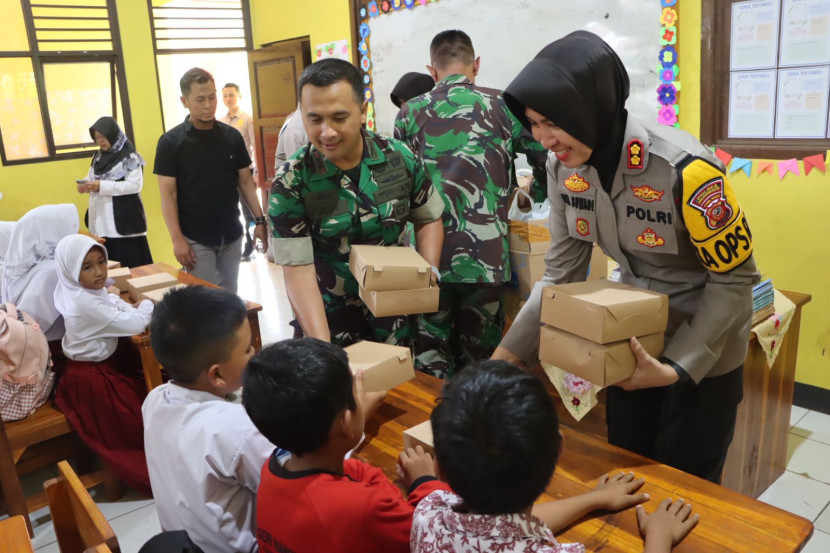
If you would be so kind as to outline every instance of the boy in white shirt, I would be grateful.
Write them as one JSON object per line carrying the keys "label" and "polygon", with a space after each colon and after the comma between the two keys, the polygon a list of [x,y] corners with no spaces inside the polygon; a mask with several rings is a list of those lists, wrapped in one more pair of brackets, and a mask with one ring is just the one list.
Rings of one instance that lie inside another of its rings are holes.
{"label": "boy in white shirt", "polygon": [[275,448],[254,426],[241,404],[230,401],[226,397],[240,388],[242,373],[254,352],[244,301],[229,291],[198,286],[191,286],[168,293],[156,307],[150,326],[152,347],[158,360],[172,380],[154,389],[143,404],[145,447],[152,489],[163,530],[186,530],[193,541],[206,552],[248,552],[256,550],[256,495],[262,466]]}

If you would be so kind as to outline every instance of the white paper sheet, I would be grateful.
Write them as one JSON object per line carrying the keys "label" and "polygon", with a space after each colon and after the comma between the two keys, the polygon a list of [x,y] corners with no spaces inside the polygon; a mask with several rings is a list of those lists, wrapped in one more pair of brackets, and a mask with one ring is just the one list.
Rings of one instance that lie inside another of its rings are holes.
{"label": "white paper sheet", "polygon": [[828,90],[830,69],[826,66],[808,68],[779,70],[777,92],[776,138],[824,138],[827,134]]}
{"label": "white paper sheet", "polygon": [[730,78],[728,137],[772,138],[774,133],[776,70],[758,71],[731,72]]}
{"label": "white paper sheet", "polygon": [[784,0],[782,12],[780,66],[808,65],[813,64],[825,64],[830,63],[830,0]]}
{"label": "white paper sheet", "polygon": [[779,0],[752,0],[754,1],[739,2],[732,4],[730,65],[731,70],[746,69],[772,68],[776,66],[777,56],[779,9]]}

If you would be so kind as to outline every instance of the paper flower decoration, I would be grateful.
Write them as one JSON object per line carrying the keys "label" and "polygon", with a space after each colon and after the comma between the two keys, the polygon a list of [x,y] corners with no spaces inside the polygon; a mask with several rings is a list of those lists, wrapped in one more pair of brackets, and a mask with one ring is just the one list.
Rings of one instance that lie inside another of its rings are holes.
{"label": "paper flower decoration", "polygon": [[368,72],[371,66],[371,63],[368,57],[368,56],[365,55],[361,57],[360,64],[361,69],[365,72]]}
{"label": "paper flower decoration", "polygon": [[661,0],[661,6],[665,8],[666,7],[670,7],[675,5],[677,1],[678,0]]}
{"label": "paper flower decoration", "polygon": [[666,27],[673,27],[677,19],[677,11],[670,7],[667,7],[663,9],[660,19],[661,24]]}
{"label": "paper flower decoration", "polygon": [[404,3],[407,9],[412,9],[413,6],[415,2],[415,0],[404,0]]}
{"label": "paper flower decoration", "polygon": [[360,24],[359,29],[359,33],[360,37],[365,39],[365,38],[369,37],[370,33],[370,28],[368,24],[364,22]]}
{"label": "paper flower decoration", "polygon": [[374,0],[369,3],[368,7],[368,11],[370,16],[373,17],[377,16],[379,13],[378,5],[376,1]]}
{"label": "paper flower decoration", "polygon": [[402,0],[392,0],[392,8],[395,10],[399,10],[402,6]]}
{"label": "paper flower decoration", "polygon": [[368,15],[368,12],[366,7],[364,6],[362,6],[359,11],[359,12],[361,19],[366,19]]}
{"label": "paper flower decoration", "polygon": [[674,106],[663,106],[658,113],[658,122],[665,125],[674,125],[677,121],[677,115],[674,109]]}
{"label": "paper flower decoration", "polygon": [[372,116],[371,118],[367,118],[367,123],[366,125],[368,130],[373,131],[375,130],[375,120]]}
{"label": "paper flower decoration", "polygon": [[373,100],[373,93],[372,89],[368,87],[364,89],[364,99],[370,102]]}
{"label": "paper flower decoration", "polygon": [[418,0],[418,1],[422,6],[426,4],[427,2],[427,0]]}
{"label": "paper flower decoration", "polygon": [[664,69],[669,69],[673,68],[677,61],[677,51],[672,45],[668,45],[663,48],[660,51],[658,58]]}
{"label": "paper flower decoration", "polygon": [[391,4],[389,0],[383,0],[380,5],[380,9],[383,13],[387,13],[389,12],[391,8]]}
{"label": "paper flower decoration", "polygon": [[366,55],[368,52],[368,46],[364,39],[359,42],[359,44],[358,49],[361,55]]}
{"label": "paper flower decoration", "polygon": [[665,106],[673,105],[676,101],[676,87],[672,84],[662,84],[657,88],[658,98],[658,102]]}
{"label": "paper flower decoration", "polygon": [[662,69],[660,73],[660,78],[661,82],[667,84],[673,82],[675,77],[675,73],[673,69]]}
{"label": "paper flower decoration", "polygon": [[672,26],[672,27],[663,28],[663,32],[661,36],[661,45],[672,44],[676,44],[676,27]]}
{"label": "paper flower decoration", "polygon": [[371,82],[371,78],[369,74],[367,72],[363,77],[363,81],[365,85],[369,85]]}

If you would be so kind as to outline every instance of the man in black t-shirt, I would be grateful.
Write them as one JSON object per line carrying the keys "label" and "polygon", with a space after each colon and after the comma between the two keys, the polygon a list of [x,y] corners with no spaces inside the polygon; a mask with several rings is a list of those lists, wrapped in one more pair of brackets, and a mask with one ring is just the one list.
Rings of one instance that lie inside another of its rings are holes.
{"label": "man in black t-shirt", "polygon": [[211,74],[201,68],[191,68],[180,80],[182,105],[191,112],[183,123],[164,133],[158,141],[154,171],[158,176],[161,194],[162,212],[170,234],[176,259],[190,273],[229,290],[236,291],[243,231],[237,204],[240,193],[256,220],[255,236],[267,250],[267,227],[256,193],[256,186],[250,170],[251,161],[242,136],[236,129],[215,119],[217,100],[215,83]]}

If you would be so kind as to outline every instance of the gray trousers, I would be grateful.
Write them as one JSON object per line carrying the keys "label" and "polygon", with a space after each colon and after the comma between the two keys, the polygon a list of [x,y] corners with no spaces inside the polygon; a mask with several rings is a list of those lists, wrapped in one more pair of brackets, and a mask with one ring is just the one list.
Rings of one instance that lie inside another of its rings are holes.
{"label": "gray trousers", "polygon": [[193,250],[196,258],[195,268],[187,272],[235,293],[237,292],[237,285],[240,262],[240,250],[243,237],[241,235],[237,240],[215,247],[202,244],[186,238]]}

